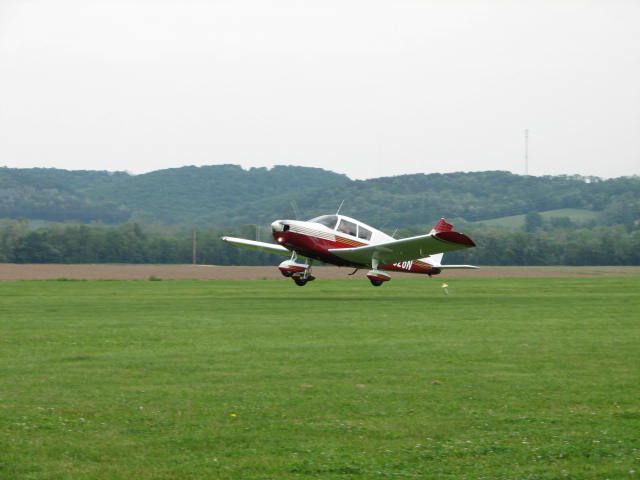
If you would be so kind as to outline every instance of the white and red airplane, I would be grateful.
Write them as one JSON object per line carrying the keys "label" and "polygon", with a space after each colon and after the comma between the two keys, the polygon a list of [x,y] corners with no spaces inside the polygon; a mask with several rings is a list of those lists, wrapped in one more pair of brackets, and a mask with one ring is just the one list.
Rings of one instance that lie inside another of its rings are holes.
{"label": "white and red airplane", "polygon": [[444,252],[474,247],[475,243],[466,235],[452,230],[452,226],[443,218],[435,225],[429,234],[400,239],[395,239],[381,231],[352,218],[340,214],[320,216],[307,221],[289,220],[276,220],[271,224],[272,232],[276,244],[225,236],[221,239],[235,246],[292,257],[282,262],[278,268],[285,277],[291,277],[297,285],[302,286],[316,278],[310,274],[313,260],[336,265],[355,268],[353,273],[362,268],[371,268],[367,276],[373,286],[379,286],[392,278],[382,271],[397,271],[433,275],[439,274],[444,269],[460,269],[479,268],[471,265],[441,265]]}

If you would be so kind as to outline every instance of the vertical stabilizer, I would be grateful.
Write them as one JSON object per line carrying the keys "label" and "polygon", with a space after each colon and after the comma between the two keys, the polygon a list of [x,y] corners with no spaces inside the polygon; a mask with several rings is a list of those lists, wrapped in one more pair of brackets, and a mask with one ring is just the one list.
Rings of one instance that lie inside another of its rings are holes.
{"label": "vertical stabilizer", "polygon": [[436,224],[433,228],[430,233],[434,233],[447,232],[452,231],[453,227],[452,224],[448,223],[445,219],[446,218],[441,218]]}

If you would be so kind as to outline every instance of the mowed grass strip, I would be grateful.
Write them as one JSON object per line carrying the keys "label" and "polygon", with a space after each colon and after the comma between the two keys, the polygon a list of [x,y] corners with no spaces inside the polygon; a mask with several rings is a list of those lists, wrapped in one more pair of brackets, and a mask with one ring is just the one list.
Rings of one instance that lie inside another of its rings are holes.
{"label": "mowed grass strip", "polygon": [[48,479],[165,478],[277,479],[298,478],[631,478],[640,474],[640,277],[587,279],[444,279],[450,285],[448,297],[441,287],[443,279],[396,279],[379,289],[364,282],[319,280],[303,288],[282,281],[91,281],[48,281],[0,283],[0,478]]}

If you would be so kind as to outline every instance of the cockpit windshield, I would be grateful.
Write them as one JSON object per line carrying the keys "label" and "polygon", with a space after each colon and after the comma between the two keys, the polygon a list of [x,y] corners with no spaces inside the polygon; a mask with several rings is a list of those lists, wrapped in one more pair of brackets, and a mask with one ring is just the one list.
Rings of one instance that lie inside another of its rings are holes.
{"label": "cockpit windshield", "polygon": [[336,225],[338,218],[336,215],[323,215],[309,220],[309,222],[318,223],[326,226],[331,229],[334,229]]}

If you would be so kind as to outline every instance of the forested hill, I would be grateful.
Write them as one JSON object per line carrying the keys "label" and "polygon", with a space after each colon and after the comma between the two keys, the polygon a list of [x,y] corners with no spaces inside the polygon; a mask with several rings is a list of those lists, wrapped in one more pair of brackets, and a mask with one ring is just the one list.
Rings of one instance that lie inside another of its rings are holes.
{"label": "forested hill", "polygon": [[234,165],[187,167],[155,171],[147,174],[131,175],[123,172],[69,171],[54,169],[22,169],[0,168],[0,218],[77,222],[83,223],[96,222],[111,224],[134,222],[195,226],[255,223],[257,216],[246,206],[253,203],[261,204],[264,211],[281,214],[287,209],[291,210],[291,202],[301,191],[315,196],[315,192],[345,185],[351,182],[346,176],[315,168],[291,167],[257,168],[246,170]]}
{"label": "forested hill", "polygon": [[298,216],[304,218],[335,211],[341,200],[345,200],[343,212],[383,228],[406,227],[431,224],[441,216],[474,222],[508,216],[562,209],[579,209],[596,213],[602,221],[612,224],[631,224],[640,218],[640,177],[627,177],[605,180],[575,176],[521,176],[499,171],[443,174],[420,174],[355,181],[343,175],[316,168],[280,166],[271,169],[257,168],[246,170],[234,165],[170,168],[136,176],[122,172],[70,171],[54,169],[24,169],[0,168],[0,218],[64,222],[117,224],[135,222],[196,227],[227,226],[247,224],[267,224],[275,218]]}

